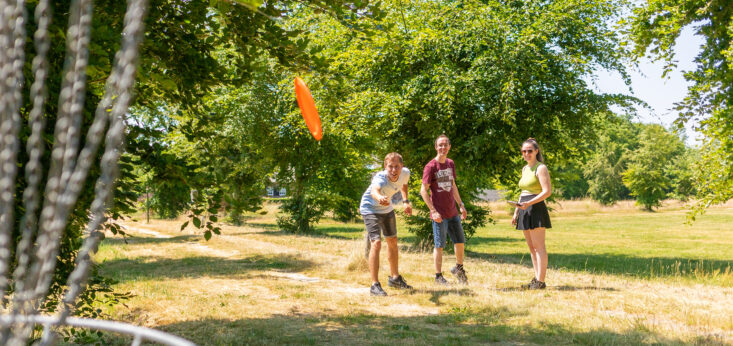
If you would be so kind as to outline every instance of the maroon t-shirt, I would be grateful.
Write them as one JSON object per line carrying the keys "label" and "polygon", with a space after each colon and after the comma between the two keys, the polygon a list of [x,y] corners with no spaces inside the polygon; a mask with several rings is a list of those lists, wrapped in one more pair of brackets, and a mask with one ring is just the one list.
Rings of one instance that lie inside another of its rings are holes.
{"label": "maroon t-shirt", "polygon": [[431,196],[430,194],[431,201],[435,208],[441,215],[443,219],[451,218],[458,215],[454,197],[452,193],[452,184],[456,176],[454,162],[446,158],[445,163],[441,164],[435,159],[431,160],[425,167],[423,173],[422,184],[430,186]]}

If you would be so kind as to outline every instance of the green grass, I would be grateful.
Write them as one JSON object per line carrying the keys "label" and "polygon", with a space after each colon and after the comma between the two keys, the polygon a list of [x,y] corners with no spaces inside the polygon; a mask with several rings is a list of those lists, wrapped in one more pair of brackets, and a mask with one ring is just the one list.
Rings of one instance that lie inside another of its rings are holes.
{"label": "green grass", "polygon": [[[733,287],[733,212],[728,209],[716,209],[710,211],[691,225],[686,224],[687,219],[684,211],[650,213],[641,211],[632,211],[628,214],[593,214],[577,216],[552,217],[554,228],[547,231],[546,239],[550,268],[594,273],[631,276],[644,278],[675,279]],[[507,217],[498,217],[496,223],[479,229],[467,243],[467,256],[480,258],[501,263],[520,263],[532,265],[523,233],[512,228]],[[363,237],[363,225],[359,223],[342,223],[328,222],[317,226],[317,235],[346,239],[358,239]],[[408,232],[403,221],[398,226],[400,241],[408,244],[415,243],[416,237]]]}
{"label": "green grass", "polygon": [[[366,292],[370,279],[363,265],[363,224],[322,220],[313,235],[293,235],[276,229],[274,208],[266,215],[252,214],[244,227],[224,226],[223,233],[207,242],[191,230],[179,231],[180,221],[154,220],[150,225],[129,222],[134,239],[106,239],[95,258],[104,274],[119,280],[114,289],[131,292],[136,296],[112,312],[116,319],[166,331],[205,345],[272,344],[368,344],[380,345],[455,344],[733,344],[733,312],[729,309],[733,294],[730,267],[733,262],[733,208],[715,208],[688,227],[683,209],[671,207],[652,214],[629,207],[568,209],[568,203],[552,215],[555,228],[547,232],[549,254],[548,287],[545,291],[522,291],[518,287],[531,276],[531,265],[522,233],[512,229],[505,209],[494,212],[497,223],[480,229],[467,244],[467,265],[470,284],[445,287],[432,285],[432,260],[429,252],[405,251],[415,239],[399,219],[398,230],[403,249],[400,255],[400,271],[416,290],[399,291],[386,287],[389,297],[372,298]],[[130,344],[128,338],[106,333],[103,344]],[[383,249],[380,278],[387,276],[386,253]],[[444,267],[452,266],[454,257],[446,254]],[[146,228],[149,232],[135,233],[134,227]]]}

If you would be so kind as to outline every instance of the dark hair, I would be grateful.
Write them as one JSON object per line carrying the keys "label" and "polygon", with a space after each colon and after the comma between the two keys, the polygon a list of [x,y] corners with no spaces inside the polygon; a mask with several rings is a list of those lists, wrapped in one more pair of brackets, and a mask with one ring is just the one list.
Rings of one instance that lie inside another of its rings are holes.
{"label": "dark hair", "polygon": [[400,163],[404,165],[402,156],[398,153],[394,152],[391,152],[385,156],[384,163],[386,166],[387,162],[391,161],[395,159],[398,159]]}
{"label": "dark hair", "polygon": [[525,144],[531,144],[537,152],[537,153],[536,157],[538,161],[544,163],[544,160],[540,147],[537,142],[535,138],[530,137],[522,143],[522,147]]}
{"label": "dark hair", "polygon": [[437,146],[437,142],[442,138],[446,138],[448,141],[449,146],[451,144],[450,140],[447,135],[443,134],[441,134],[436,138],[434,142],[434,146]]}

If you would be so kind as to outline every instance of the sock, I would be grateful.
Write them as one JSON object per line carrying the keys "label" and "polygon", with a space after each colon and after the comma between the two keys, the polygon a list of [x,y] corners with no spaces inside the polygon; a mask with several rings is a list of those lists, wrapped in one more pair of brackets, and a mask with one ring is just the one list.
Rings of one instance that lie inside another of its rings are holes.
{"label": "sock", "polygon": [[456,264],[457,269],[462,269],[463,268],[463,264]]}
{"label": "sock", "polygon": [[436,273],[435,276],[437,278],[442,276],[442,273]]}

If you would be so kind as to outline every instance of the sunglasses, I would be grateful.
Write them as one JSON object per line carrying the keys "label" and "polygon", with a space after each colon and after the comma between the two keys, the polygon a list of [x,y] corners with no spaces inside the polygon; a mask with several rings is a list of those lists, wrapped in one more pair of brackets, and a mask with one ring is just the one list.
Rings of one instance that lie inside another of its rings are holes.
{"label": "sunglasses", "polygon": [[521,150],[522,153],[531,153],[535,151],[532,149],[528,150]]}

